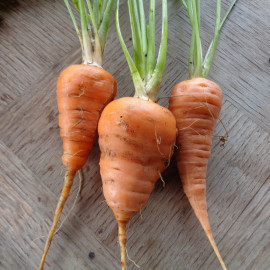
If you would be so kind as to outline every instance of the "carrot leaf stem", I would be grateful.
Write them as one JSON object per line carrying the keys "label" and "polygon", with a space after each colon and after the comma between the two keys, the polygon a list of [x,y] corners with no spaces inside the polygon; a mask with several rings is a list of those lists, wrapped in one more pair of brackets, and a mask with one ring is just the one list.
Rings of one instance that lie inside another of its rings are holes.
{"label": "carrot leaf stem", "polygon": [[[217,41],[219,36],[219,34],[226,20],[234,6],[237,0],[234,0],[231,4],[226,13],[224,17],[221,22],[221,24],[219,20],[219,27],[217,26],[218,29],[215,29],[215,34],[213,39],[212,42],[211,42],[205,57],[203,65],[203,77],[207,77],[211,67],[215,53],[217,45]],[[216,44],[215,42],[216,40]],[[220,14],[219,15],[220,17]]]}
{"label": "carrot leaf stem", "polygon": [[191,78],[194,73],[194,55],[195,39],[195,32],[196,31],[192,30],[191,42],[190,42],[189,59],[189,78]]}
{"label": "carrot leaf stem", "polygon": [[98,0],[94,0],[93,3],[93,14],[95,14],[94,20],[96,25],[98,26],[99,18],[100,14],[99,13],[99,7],[100,1]]}
{"label": "carrot leaf stem", "polygon": [[102,66],[102,59],[108,31],[109,23],[110,16],[113,8],[114,0],[93,0],[91,5],[91,0],[72,0],[73,4],[80,14],[80,23],[81,29],[80,31],[68,0],[64,0],[65,3],[68,10],[73,23],[81,44],[82,52],[83,64],[89,64],[98,66]]}
{"label": "carrot leaf stem", "polygon": [[146,78],[147,82],[151,77],[155,66],[155,1],[151,0],[150,2],[149,11],[149,22],[147,34],[148,38],[148,44],[146,60]]}
{"label": "carrot leaf stem", "polygon": [[142,0],[135,1],[131,0],[128,0],[128,4],[133,46],[133,60],[127,48],[120,30],[119,19],[119,0],[117,0],[116,17],[116,27],[120,42],[128,63],[135,88],[135,96],[143,99],[155,101],[158,90],[162,79],[165,66],[167,47],[168,18],[167,11],[167,0],[162,0],[162,30],[160,46],[157,61],[155,59],[155,0],[150,0],[149,15],[149,25],[146,24],[143,2]]}
{"label": "carrot leaf stem", "polygon": [[97,25],[96,18],[97,14],[95,10],[94,9],[94,13],[90,2],[90,0],[86,0],[87,5],[89,12],[90,19],[92,23],[93,28],[95,33],[97,33]]}
{"label": "carrot leaf stem", "polygon": [[192,30],[190,46],[189,59],[189,78],[200,77],[207,77],[208,74],[212,65],[218,43],[219,35],[223,25],[235,4],[237,0],[233,0],[233,1],[226,13],[224,17],[221,22],[221,0],[216,0],[216,14],[214,34],[212,41],[203,60],[200,33],[200,0],[180,0],[187,12],[190,19]]}
{"label": "carrot leaf stem", "polygon": [[144,85],[137,68],[127,48],[122,35],[119,22],[119,0],[117,0],[116,5],[116,27],[119,39],[121,45],[128,64],[131,74],[135,88],[135,92],[138,96],[142,97],[146,97],[144,98],[147,99],[146,94],[144,90]]}
{"label": "carrot leaf stem", "polygon": [[144,8],[143,4],[143,0],[139,0],[137,1],[138,7],[140,24],[140,28],[142,48],[142,55],[143,61],[144,75],[145,81],[147,81],[147,78],[145,78],[147,75],[147,50],[148,46],[147,37],[147,28],[146,24]]}
{"label": "carrot leaf stem", "polygon": [[138,20],[137,5],[134,0],[128,0],[128,4],[130,19],[131,28],[133,45],[133,49],[134,61],[140,75],[143,80],[144,77],[144,59],[142,51],[142,46],[140,29],[140,25]]}
{"label": "carrot leaf stem", "polygon": [[91,44],[91,39],[89,35],[88,27],[87,26],[88,24],[86,15],[85,6],[83,0],[79,0],[79,8],[81,23],[82,32],[83,46],[82,51],[83,63],[85,63],[85,64],[94,62],[93,60]]}
{"label": "carrot leaf stem", "polygon": [[181,4],[183,5],[186,10],[188,10],[187,4],[185,0],[180,0]]}
{"label": "carrot leaf stem", "polygon": [[110,13],[111,15],[114,4],[114,0],[108,0],[104,1],[103,2],[103,3],[101,11],[100,25],[99,24],[98,34],[100,42],[100,44],[102,52],[104,51],[106,41],[108,32],[110,17]]}
{"label": "carrot leaf stem", "polygon": [[207,76],[210,70],[215,54],[218,42],[220,30],[220,22],[221,4],[221,0],[217,0],[216,15],[216,20],[215,25],[214,36],[211,46],[209,46],[210,50],[208,55],[207,53],[207,57],[204,62],[204,68],[203,66],[202,76],[205,77]]}
{"label": "carrot leaf stem", "polygon": [[195,34],[195,49],[197,50],[194,50],[194,59],[196,60],[196,64],[194,72],[194,77],[199,76],[202,72],[202,52],[200,36],[200,23],[199,19],[200,15],[200,6],[198,11],[198,5],[199,1],[197,1],[197,5],[195,1],[196,0],[192,0],[192,4],[193,18],[193,27]]}
{"label": "carrot leaf stem", "polygon": [[226,13],[223,19],[222,18],[222,22],[220,24],[220,31],[221,29],[230,13],[235,5],[237,0],[234,0],[231,4]]}
{"label": "carrot leaf stem", "polygon": [[168,21],[167,4],[167,0],[163,0],[162,3],[162,29],[160,46],[156,65],[152,76],[147,87],[147,93],[151,100],[155,100],[156,98],[157,92],[160,86],[162,79],[165,67],[167,50],[167,46],[168,26]]}
{"label": "carrot leaf stem", "polygon": [[77,24],[75,17],[73,13],[70,5],[68,0],[64,0],[65,3],[71,18],[75,29],[79,39],[81,46],[81,47],[83,46],[82,43],[82,38],[81,33]]}

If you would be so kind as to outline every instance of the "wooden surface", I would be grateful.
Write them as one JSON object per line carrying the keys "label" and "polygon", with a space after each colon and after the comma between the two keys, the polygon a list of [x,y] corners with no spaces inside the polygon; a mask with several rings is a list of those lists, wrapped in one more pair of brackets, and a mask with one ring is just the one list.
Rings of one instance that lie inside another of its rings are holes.
{"label": "wooden surface", "polygon": [[[49,0],[26,0],[10,11],[0,29],[0,243],[0,269],[10,270],[25,269],[37,269],[44,246],[45,236],[48,231],[61,187],[63,182],[64,168],[61,164],[62,145],[58,125],[55,86],[60,71],[72,63],[80,63],[81,57],[79,44],[63,1]],[[216,136],[214,140],[207,178],[207,197],[210,220],[215,238],[229,270],[266,270],[270,269],[270,124],[270,49],[270,12],[268,0],[238,0],[233,12],[224,26],[214,62],[209,78],[217,82],[225,92],[221,118],[229,133],[228,143],[222,148]],[[158,182],[146,206],[129,223],[127,248],[129,256],[144,270],[170,270],[211,270],[222,269],[182,190],[174,160],[163,176],[166,184],[164,189],[161,181]],[[47,258],[46,269],[60,270],[91,269],[113,270],[120,269],[117,236],[117,225],[112,212],[104,202],[99,171],[99,150],[96,144],[83,171],[84,180],[82,191],[72,213],[54,239]],[[169,11],[169,35],[167,65],[159,96],[168,96],[175,84],[187,77],[187,61],[190,32],[189,19],[177,0],[170,0],[168,5]],[[126,62],[123,56],[112,19],[104,60],[104,67],[114,75],[118,83],[118,97],[132,95],[133,87]],[[212,38],[215,8],[212,0],[203,0],[202,5],[202,36],[204,53]],[[120,18],[123,34],[131,47],[127,8],[122,4]],[[65,216],[74,201],[80,180],[76,178],[71,195],[64,210]],[[225,135],[223,127],[219,122],[214,134]],[[157,17],[161,12],[161,3],[157,0]],[[223,1],[223,12],[231,1]],[[127,269],[138,269],[130,261]],[[167,107],[168,102],[165,98],[159,103]],[[156,25],[160,31],[160,19]],[[89,258],[90,251],[96,255]]]}

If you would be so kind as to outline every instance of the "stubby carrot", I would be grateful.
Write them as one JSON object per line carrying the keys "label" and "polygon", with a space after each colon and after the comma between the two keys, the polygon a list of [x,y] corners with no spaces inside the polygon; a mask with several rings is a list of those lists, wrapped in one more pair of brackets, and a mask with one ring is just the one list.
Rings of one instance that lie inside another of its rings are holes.
{"label": "stubby carrot", "polygon": [[166,165],[167,160],[172,156],[176,133],[176,126],[175,119],[169,110],[153,102],[133,97],[126,97],[114,101],[107,105],[101,116],[98,129],[99,133],[99,143],[101,151],[101,155],[100,164],[104,195],[108,204],[113,211],[119,226],[119,241],[121,249],[122,264],[123,270],[125,265],[125,248],[126,236],[125,232],[126,224],[134,214],[140,210],[146,203],[154,187],[155,183],[159,178]]}
{"label": "stubby carrot", "polygon": [[222,104],[222,91],[217,84],[205,78],[209,72],[214,56],[217,45],[220,30],[224,22],[236,1],[235,0],[229,9],[222,22],[220,22],[220,13],[221,5],[220,0],[217,0],[215,35],[203,62],[200,35],[200,6],[191,0],[181,1],[188,12],[192,26],[192,33],[189,58],[189,79],[178,84],[174,87],[169,100],[169,108],[176,118],[178,133],[176,143],[178,147],[176,151],[177,164],[184,191],[214,250],[224,270],[227,269],[218,249],[213,236],[210,225],[207,211],[206,192],[206,177],[208,162],[210,155],[213,134],[216,123],[218,119]]}
{"label": "stubby carrot", "polygon": [[[68,0],[64,0],[68,9],[82,45],[83,59],[83,64],[72,65],[65,69],[60,75],[57,82],[57,101],[59,113],[59,119],[60,135],[63,141],[63,152],[62,161],[66,171],[63,188],[56,208],[53,220],[45,246],[39,269],[43,269],[46,257],[60,217],[65,203],[69,195],[73,180],[77,171],[81,169],[86,162],[90,151],[97,137],[97,127],[100,116],[103,109],[116,95],[116,82],[112,75],[101,67],[103,51],[105,44],[110,14],[113,6],[114,0],[102,1],[104,5],[103,16],[103,22],[98,24],[96,19],[100,14],[93,14],[92,8],[90,2],[88,3],[89,15],[87,14],[84,0],[80,0],[74,2],[81,16],[81,25],[82,31],[80,32],[70,6]],[[94,41],[87,28],[91,27],[95,37]]]}
{"label": "stubby carrot", "polygon": [[109,103],[103,111],[98,125],[99,145],[101,150],[100,167],[104,194],[106,201],[113,211],[118,224],[118,233],[121,255],[121,269],[126,269],[125,251],[126,237],[126,225],[130,218],[145,205],[156,182],[159,178],[173,152],[176,134],[176,120],[169,110],[155,103],[156,96],[162,77],[165,65],[167,46],[167,1],[162,1],[163,10],[162,15],[163,24],[162,29],[162,38],[156,65],[155,62],[155,23],[155,0],[150,0],[149,30],[146,29],[143,1],[128,0],[129,13],[131,21],[135,63],[132,59],[125,45],[120,31],[118,14],[119,10],[119,1],[117,1],[116,22],[119,38],[130,68],[135,88],[135,96],[122,98]]}

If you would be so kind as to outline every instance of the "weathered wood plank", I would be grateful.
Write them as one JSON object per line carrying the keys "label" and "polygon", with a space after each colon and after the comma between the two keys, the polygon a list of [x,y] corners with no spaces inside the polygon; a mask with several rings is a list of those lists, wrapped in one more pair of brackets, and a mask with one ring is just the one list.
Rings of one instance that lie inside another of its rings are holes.
{"label": "weathered wood plank", "polygon": [[[0,137],[5,144],[0,155],[0,173],[1,177],[0,198],[3,208],[0,220],[0,257],[0,267],[16,269],[21,266],[31,270],[38,264],[45,240],[29,244],[31,239],[47,233],[62,183],[64,169],[61,163],[62,148],[58,130],[55,91],[57,77],[61,70],[70,64],[80,62],[81,55],[76,35],[62,1],[28,1],[30,5],[25,4],[11,13],[6,23],[6,28],[0,30],[0,49],[4,56],[0,62],[6,69],[0,72],[0,99]],[[224,91],[225,99],[221,117],[230,135],[225,148],[220,147],[220,141],[215,137],[207,182],[207,195],[210,220],[216,240],[226,263],[231,270],[265,270],[270,268],[267,231],[269,227],[269,175],[269,87],[270,83],[268,55],[270,13],[267,0],[261,1],[239,1],[223,30],[210,78],[218,82]],[[173,159],[171,166],[164,174],[165,189],[159,181],[147,205],[129,222],[127,247],[130,256],[144,269],[190,269],[215,270],[221,268],[182,190]],[[99,150],[96,144],[83,171],[85,179],[81,196],[72,214],[55,240],[48,258],[48,269],[119,269],[119,251],[117,239],[117,226],[112,213],[104,201],[98,165]],[[168,58],[164,78],[159,96],[168,96],[175,83],[187,77],[187,62],[189,39],[189,21],[179,1],[169,1],[169,31]],[[133,86],[126,62],[123,56],[112,19],[104,60],[104,67],[113,73],[118,83],[118,97],[133,95]],[[211,39],[214,21],[214,6],[212,1],[202,1],[202,31],[204,52]],[[130,49],[131,44],[127,8],[122,4],[120,13],[121,28]],[[76,182],[64,213],[74,200],[78,181]],[[91,263],[87,257],[88,251],[95,251],[96,257]],[[225,134],[220,122],[216,129],[216,134]],[[157,19],[161,11],[161,1],[157,1]],[[130,261],[127,269],[137,269]],[[167,106],[167,99],[161,99],[160,104]],[[158,19],[157,26],[159,32],[161,23]],[[225,8],[231,1],[224,1]]]}
{"label": "weathered wood plank", "polygon": [[[0,195],[1,207],[1,225],[0,246],[1,250],[0,257],[4,269],[32,269],[37,268],[43,250],[45,238],[37,239],[46,234],[50,225],[57,198],[46,186],[37,181],[37,177],[0,141],[0,154],[1,158],[0,167],[1,197]],[[110,251],[97,240],[93,232],[79,221],[73,214],[64,225],[58,235],[55,236],[47,261],[48,269],[85,269],[90,267],[92,269],[117,269],[118,264],[116,258],[112,256]],[[90,251],[95,253],[95,258],[91,260],[87,257]],[[67,215],[67,209],[64,209],[64,214]]]}
{"label": "weathered wood plank", "polygon": [[[19,1],[20,4],[9,13],[5,18],[4,24],[0,28],[0,47],[1,55],[0,64],[1,68],[0,79],[0,102],[1,108],[17,97],[28,92],[31,84],[38,82],[46,74],[48,69],[53,69],[63,56],[67,57],[72,49],[79,46],[79,42],[75,32],[63,1],[45,1],[41,0],[37,1],[30,0],[26,1]],[[42,88],[37,87],[34,93],[42,91]]]}
{"label": "weathered wood plank", "polygon": [[[263,182],[261,187],[249,203],[247,203],[246,207],[236,221],[231,227],[224,237],[223,242],[227,242],[226,246],[230,247],[225,255],[225,260],[229,262],[228,265],[229,269],[259,269],[266,270],[270,268],[269,248],[270,242],[268,235],[270,223],[269,222],[270,218],[269,195],[270,188],[269,175],[267,179],[264,183]],[[210,257],[206,263],[211,265],[211,259]]]}

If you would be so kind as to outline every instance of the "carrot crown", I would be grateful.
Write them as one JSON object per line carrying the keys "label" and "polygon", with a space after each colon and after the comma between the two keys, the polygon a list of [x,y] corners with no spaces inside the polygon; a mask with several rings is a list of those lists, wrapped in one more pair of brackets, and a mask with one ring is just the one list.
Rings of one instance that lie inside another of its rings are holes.
{"label": "carrot crown", "polygon": [[135,89],[135,97],[154,101],[161,82],[165,66],[167,47],[168,18],[167,11],[167,0],[162,0],[162,30],[161,39],[158,57],[156,62],[155,55],[155,0],[150,0],[149,13],[149,23],[147,26],[144,11],[143,0],[128,0],[128,5],[133,45],[133,53],[134,61],[129,53],[120,30],[119,19],[119,0],[117,0],[116,17],[116,26],[120,42],[129,66]]}
{"label": "carrot crown", "polygon": [[68,0],[64,0],[78,36],[81,44],[82,52],[82,58],[84,64],[89,64],[98,66],[102,66],[102,58],[107,36],[109,24],[109,21],[112,10],[114,4],[114,0],[93,0],[91,5],[90,0],[86,0],[86,6],[85,4],[85,0],[72,0],[75,7],[80,14],[80,19],[81,31],[79,28],[71,7]]}
{"label": "carrot crown", "polygon": [[191,39],[189,55],[189,78],[200,77],[207,77],[211,67],[215,54],[218,42],[220,31],[229,14],[234,6],[237,0],[233,0],[233,1],[221,22],[221,0],[217,0],[216,5],[216,17],[214,35],[213,39],[204,58],[203,58],[201,42],[200,35],[200,0],[180,0],[183,5],[188,13],[188,14],[192,28],[192,32]]}

